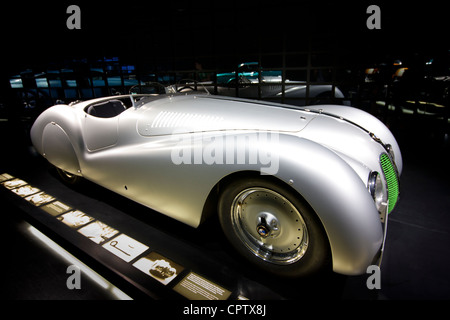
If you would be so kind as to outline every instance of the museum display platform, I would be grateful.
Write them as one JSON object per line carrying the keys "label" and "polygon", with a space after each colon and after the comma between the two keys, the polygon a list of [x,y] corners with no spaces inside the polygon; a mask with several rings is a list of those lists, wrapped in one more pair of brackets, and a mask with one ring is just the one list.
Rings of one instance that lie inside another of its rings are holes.
{"label": "museum display platform", "polygon": [[[41,178],[37,182],[28,176],[27,180],[5,173],[0,177],[5,188],[2,192],[6,199],[15,205],[26,220],[69,251],[81,252],[82,260],[86,257],[124,279],[138,289],[140,293],[154,299],[174,299],[184,297],[195,299],[236,299],[240,296],[256,295],[256,298],[282,298],[278,294],[241,276],[229,267],[228,263],[212,256],[196,245],[185,241],[184,237],[192,231],[175,223],[169,227],[186,235],[178,237],[140,220],[148,217],[138,217],[146,211],[150,214],[150,219],[170,226],[170,221],[153,217],[156,213],[145,208],[141,208],[125,199],[119,199],[118,203],[107,205],[100,200],[113,199],[117,196],[97,186],[85,183],[79,199],[75,194],[67,198],[68,193],[75,192],[62,185],[56,180],[52,183],[53,176],[48,172],[47,180]],[[138,214],[133,217],[127,214],[128,209]],[[96,199],[90,198],[89,193],[95,194]]]}

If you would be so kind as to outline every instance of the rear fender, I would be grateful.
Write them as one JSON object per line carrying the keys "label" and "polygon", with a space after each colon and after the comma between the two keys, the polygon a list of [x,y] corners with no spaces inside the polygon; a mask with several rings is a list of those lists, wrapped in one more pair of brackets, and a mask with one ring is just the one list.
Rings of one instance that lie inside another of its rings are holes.
{"label": "rear fender", "polygon": [[56,123],[53,122],[46,125],[43,131],[42,137],[43,155],[48,161],[56,167],[75,175],[81,175],[81,171],[77,157],[72,144],[65,131]]}
{"label": "rear fender", "polygon": [[49,161],[53,165],[72,174],[81,176],[81,170],[79,162],[79,151],[83,144],[80,132],[80,124],[76,116],[76,110],[72,107],[65,105],[56,105],[46,110],[37,118],[32,127],[30,133],[32,143],[36,150]]}

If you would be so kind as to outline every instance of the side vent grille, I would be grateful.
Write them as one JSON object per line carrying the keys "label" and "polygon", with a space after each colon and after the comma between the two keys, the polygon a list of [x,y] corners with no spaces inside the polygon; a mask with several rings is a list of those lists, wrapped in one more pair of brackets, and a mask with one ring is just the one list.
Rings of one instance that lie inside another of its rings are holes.
{"label": "side vent grille", "polygon": [[398,180],[397,173],[391,160],[387,154],[382,154],[380,157],[380,161],[383,172],[387,182],[389,206],[388,210],[389,214],[394,208],[398,200],[399,194],[399,184]]}

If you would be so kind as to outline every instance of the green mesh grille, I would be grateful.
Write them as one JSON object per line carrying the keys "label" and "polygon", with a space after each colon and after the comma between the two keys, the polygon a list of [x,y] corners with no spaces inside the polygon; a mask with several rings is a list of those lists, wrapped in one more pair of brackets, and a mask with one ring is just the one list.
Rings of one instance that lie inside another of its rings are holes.
{"label": "green mesh grille", "polygon": [[396,171],[388,155],[383,153],[380,157],[380,161],[387,183],[388,191],[388,195],[389,205],[388,212],[391,212],[395,206],[397,202],[399,193],[399,185]]}

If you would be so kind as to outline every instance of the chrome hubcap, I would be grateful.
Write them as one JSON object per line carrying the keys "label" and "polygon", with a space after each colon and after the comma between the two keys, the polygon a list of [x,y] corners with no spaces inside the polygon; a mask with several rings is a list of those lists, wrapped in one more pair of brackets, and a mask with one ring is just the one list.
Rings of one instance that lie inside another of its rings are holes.
{"label": "chrome hubcap", "polygon": [[280,194],[272,190],[258,187],[242,190],[234,199],[231,207],[232,225],[234,230],[240,239],[250,251],[258,257],[264,260],[272,263],[284,265],[294,263],[303,257],[307,249],[309,240],[307,227],[300,212],[292,203]]}
{"label": "chrome hubcap", "polygon": [[270,236],[272,238],[278,235],[280,230],[278,226],[279,222],[276,217],[272,214],[268,212],[261,212],[257,217],[257,232],[261,237],[266,238]]}

